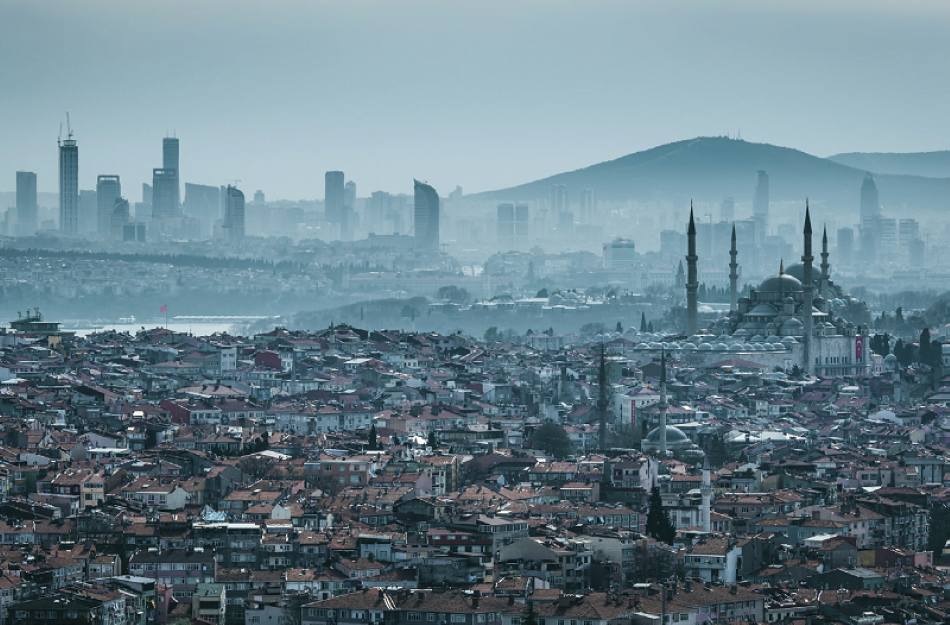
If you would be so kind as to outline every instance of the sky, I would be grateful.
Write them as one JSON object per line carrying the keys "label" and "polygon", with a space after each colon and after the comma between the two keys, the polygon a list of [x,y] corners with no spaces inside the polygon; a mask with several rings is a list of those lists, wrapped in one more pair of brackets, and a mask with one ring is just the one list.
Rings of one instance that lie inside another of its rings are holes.
{"label": "sky", "polygon": [[430,182],[444,197],[459,184],[467,193],[508,187],[690,137],[741,133],[742,139],[792,147],[821,156],[854,151],[914,152],[950,149],[950,81],[945,70],[950,51],[950,4],[942,1],[669,2],[528,0],[271,0],[267,2],[239,0],[0,0],[0,191],[14,190],[16,170],[36,171],[40,192],[57,190],[57,135],[68,110],[80,152],[80,188],[93,189],[97,174],[120,174],[126,198],[141,201],[141,185],[161,163],[161,139],[172,134],[181,139],[181,180],[214,185],[236,183],[248,195],[263,189],[268,199],[323,199],[323,172],[342,169],[363,197],[376,190],[411,194],[413,177]]}

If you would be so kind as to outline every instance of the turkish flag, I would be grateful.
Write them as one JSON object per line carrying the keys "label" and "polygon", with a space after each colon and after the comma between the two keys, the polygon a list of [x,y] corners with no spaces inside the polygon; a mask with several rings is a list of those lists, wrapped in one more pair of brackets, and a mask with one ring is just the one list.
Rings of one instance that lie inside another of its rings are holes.
{"label": "turkish flag", "polygon": [[167,305],[163,305],[160,310],[160,311],[158,312],[163,313],[167,311]]}

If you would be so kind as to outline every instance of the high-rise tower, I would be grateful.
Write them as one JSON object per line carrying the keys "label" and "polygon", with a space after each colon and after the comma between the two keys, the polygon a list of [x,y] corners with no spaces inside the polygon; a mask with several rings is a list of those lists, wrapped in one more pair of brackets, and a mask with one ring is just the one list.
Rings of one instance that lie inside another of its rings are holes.
{"label": "high-rise tower", "polygon": [[121,198],[121,187],[119,175],[99,175],[97,179],[97,191],[96,231],[99,237],[104,239],[113,238],[112,223],[112,215],[115,208],[117,198]]}
{"label": "high-rise tower", "polygon": [[731,237],[730,262],[729,266],[730,270],[729,278],[730,280],[730,311],[737,311],[737,302],[738,292],[737,282],[738,280],[737,247],[736,230],[733,223]]}
{"label": "high-rise tower", "polygon": [[16,175],[16,194],[17,236],[30,236],[34,234],[37,228],[37,178],[35,173],[18,171]]}
{"label": "high-rise tower", "polygon": [[440,223],[440,199],[434,187],[414,179],[414,231],[415,249],[433,253],[439,251]]}
{"label": "high-rise tower", "polygon": [[813,334],[813,318],[812,311],[814,298],[813,293],[814,286],[813,279],[813,266],[814,257],[812,253],[812,227],[807,198],[806,201],[806,212],[804,228],[804,253],[802,257],[803,269],[803,297],[802,310],[804,329],[803,360],[802,370],[807,374],[812,374],[813,368],[811,351]]}
{"label": "high-rise tower", "polygon": [[180,203],[180,191],[179,140],[173,137],[167,137],[163,139],[163,170],[173,170],[175,173],[175,182],[174,186],[175,196],[175,214],[177,214]]}
{"label": "high-rise tower", "polygon": [[78,173],[78,146],[73,137],[67,114],[67,139],[59,141],[59,199],[60,229],[63,233],[74,235],[79,234],[79,196]]}
{"label": "high-rise tower", "polygon": [[687,298],[687,335],[692,336],[698,334],[698,282],[696,244],[696,231],[692,203],[691,201],[690,218],[687,233],[688,240],[687,261],[687,281],[685,286]]}
{"label": "high-rise tower", "polygon": [[224,224],[228,231],[228,239],[233,242],[241,241],[245,236],[245,198],[243,193],[235,187],[228,185],[226,192],[226,206]]}
{"label": "high-rise tower", "polygon": [[860,214],[861,224],[864,225],[870,220],[881,215],[881,211],[878,190],[874,179],[871,173],[867,172],[862,184],[860,192]]}
{"label": "high-rise tower", "polygon": [[178,184],[178,177],[177,170],[171,169],[153,169],[152,202],[152,216],[153,220],[171,219],[178,214],[178,195],[176,191]]}
{"label": "high-rise tower", "polygon": [[345,199],[345,180],[344,173],[340,171],[329,171],[325,173],[325,221],[334,224],[339,224],[342,217],[342,212]]}

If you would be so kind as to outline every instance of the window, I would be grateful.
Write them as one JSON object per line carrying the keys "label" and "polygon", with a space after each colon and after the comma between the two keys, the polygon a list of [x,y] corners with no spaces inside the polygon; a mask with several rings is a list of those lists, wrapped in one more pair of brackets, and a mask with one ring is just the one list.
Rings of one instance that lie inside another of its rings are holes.
{"label": "window", "polygon": [[486,620],[485,614],[477,614],[477,619],[476,617],[477,622],[482,623],[484,623]]}
{"label": "window", "polygon": [[427,616],[427,621],[435,621],[435,613],[428,613]]}
{"label": "window", "polygon": [[465,615],[463,614],[452,614],[451,617],[451,622],[454,623],[465,623]]}
{"label": "window", "polygon": [[411,621],[420,621],[421,619],[421,614],[416,612],[412,612],[408,613],[408,620]]}

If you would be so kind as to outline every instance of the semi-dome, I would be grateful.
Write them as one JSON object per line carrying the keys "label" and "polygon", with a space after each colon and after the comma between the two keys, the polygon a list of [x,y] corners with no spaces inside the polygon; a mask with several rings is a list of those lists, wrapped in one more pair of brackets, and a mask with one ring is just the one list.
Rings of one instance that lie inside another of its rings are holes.
{"label": "semi-dome", "polygon": [[805,325],[798,319],[793,317],[786,320],[782,325],[782,332],[796,331],[803,330]]}
{"label": "semi-dome", "polygon": [[759,285],[757,291],[763,293],[802,292],[802,284],[800,280],[785,273],[768,278]]}

